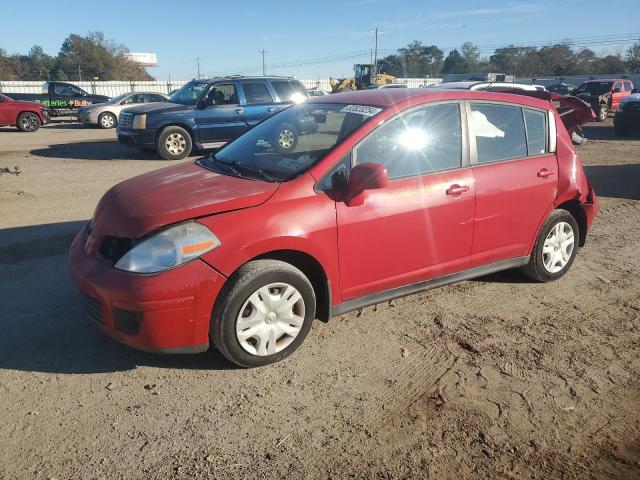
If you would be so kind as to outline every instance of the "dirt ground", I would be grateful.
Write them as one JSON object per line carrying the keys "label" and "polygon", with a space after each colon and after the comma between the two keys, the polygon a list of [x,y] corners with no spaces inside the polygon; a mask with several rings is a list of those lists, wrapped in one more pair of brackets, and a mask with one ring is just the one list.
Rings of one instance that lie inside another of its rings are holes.
{"label": "dirt ground", "polygon": [[254,370],[234,369],[214,352],[191,356],[154,356],[131,350],[102,336],[85,319],[67,275],[65,254],[72,236],[90,216],[99,197],[116,181],[169,164],[116,143],[114,133],[56,122],[31,135],[0,128],[0,167],[20,167],[22,176],[0,175],[0,479],[228,478],[499,478],[638,479],[640,470],[640,137],[614,138],[610,121],[585,128],[591,141],[578,149],[602,202],[602,210],[570,273],[556,284],[530,283],[516,272],[506,272],[420,294],[316,324],[301,349],[282,363]]}

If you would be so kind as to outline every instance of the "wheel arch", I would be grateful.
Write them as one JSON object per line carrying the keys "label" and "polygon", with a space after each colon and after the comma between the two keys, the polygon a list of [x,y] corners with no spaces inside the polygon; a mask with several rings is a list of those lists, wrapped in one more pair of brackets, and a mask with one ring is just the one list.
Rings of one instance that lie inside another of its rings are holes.
{"label": "wheel arch", "polygon": [[179,127],[185,129],[191,138],[192,144],[192,150],[195,146],[196,141],[195,132],[193,127],[185,123],[179,122],[171,122],[164,125],[158,126],[156,131],[155,142],[157,143],[159,137],[166,128],[173,127]]}
{"label": "wheel arch", "polygon": [[582,247],[585,245],[587,233],[587,217],[578,200],[574,199],[571,199],[560,204],[555,207],[555,209],[562,209],[568,211],[574,218],[578,224],[579,230],[579,241],[578,246]]}
{"label": "wheel arch", "polygon": [[16,119],[16,123],[21,115],[25,113],[30,113],[35,114],[40,120],[42,124],[44,120],[44,119],[41,113],[33,109],[25,109],[17,112],[15,119]]}
{"label": "wheel arch", "polygon": [[243,265],[251,261],[262,260],[266,259],[283,261],[299,269],[309,280],[313,286],[316,297],[316,318],[326,323],[330,319],[331,303],[331,291],[327,275],[325,270],[317,259],[308,253],[298,250],[286,249],[265,252],[247,260]]}

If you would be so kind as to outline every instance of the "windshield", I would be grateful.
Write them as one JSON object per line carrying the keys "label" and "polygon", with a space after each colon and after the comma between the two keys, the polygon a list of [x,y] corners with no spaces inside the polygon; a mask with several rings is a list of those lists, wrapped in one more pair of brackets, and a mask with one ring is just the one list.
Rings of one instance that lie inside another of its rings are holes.
{"label": "windshield", "polygon": [[120,102],[126,98],[130,95],[130,93],[126,93],[117,96],[111,99],[108,103],[112,104],[116,104]]}
{"label": "windshield", "polygon": [[383,110],[381,108],[362,105],[330,104],[305,104],[294,105],[282,112],[269,118],[216,153],[200,162],[202,166],[209,168],[227,168],[239,175],[259,178],[264,180],[278,182],[291,180],[306,171],[357,128]]}
{"label": "windshield", "polygon": [[586,82],[580,85],[576,91],[578,93],[589,93],[593,95],[601,95],[610,91],[611,91],[612,82]]}
{"label": "windshield", "polygon": [[206,87],[208,83],[204,82],[193,81],[186,84],[172,95],[170,96],[169,101],[175,103],[186,105],[194,105]]}

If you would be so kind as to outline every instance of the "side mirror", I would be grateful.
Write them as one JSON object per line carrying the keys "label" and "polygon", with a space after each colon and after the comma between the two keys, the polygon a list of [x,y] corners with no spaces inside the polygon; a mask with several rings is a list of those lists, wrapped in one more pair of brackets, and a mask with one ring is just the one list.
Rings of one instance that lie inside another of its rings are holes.
{"label": "side mirror", "polygon": [[358,206],[364,204],[364,191],[366,190],[386,188],[389,181],[387,169],[382,164],[376,163],[363,163],[352,168],[347,185],[347,194],[345,200],[346,206]]}

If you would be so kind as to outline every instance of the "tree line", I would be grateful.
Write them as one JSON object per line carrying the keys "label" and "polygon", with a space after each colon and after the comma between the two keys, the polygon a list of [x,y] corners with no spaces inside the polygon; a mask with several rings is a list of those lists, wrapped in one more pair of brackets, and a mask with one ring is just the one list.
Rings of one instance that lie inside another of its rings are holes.
{"label": "tree line", "polygon": [[71,34],[64,41],[57,56],[51,56],[45,53],[41,47],[37,45],[33,46],[26,55],[20,54],[9,55],[6,51],[0,48],[0,80],[47,80],[76,81],[99,80],[103,81],[112,80],[154,80],[143,67],[124,56],[129,51],[126,47],[111,40],[107,40],[102,32],[92,32],[85,36]]}
{"label": "tree line", "polygon": [[634,44],[625,51],[612,54],[599,55],[589,48],[575,49],[568,43],[539,47],[524,47],[511,45],[496,49],[490,57],[482,57],[479,47],[470,42],[466,42],[458,49],[451,50],[446,57],[441,49],[434,45],[424,45],[419,41],[413,41],[405,47],[398,49],[397,54],[390,55],[378,60],[379,71],[399,77],[437,77],[443,74],[496,72],[520,76],[561,76],[591,74],[640,73],[640,43]]}

